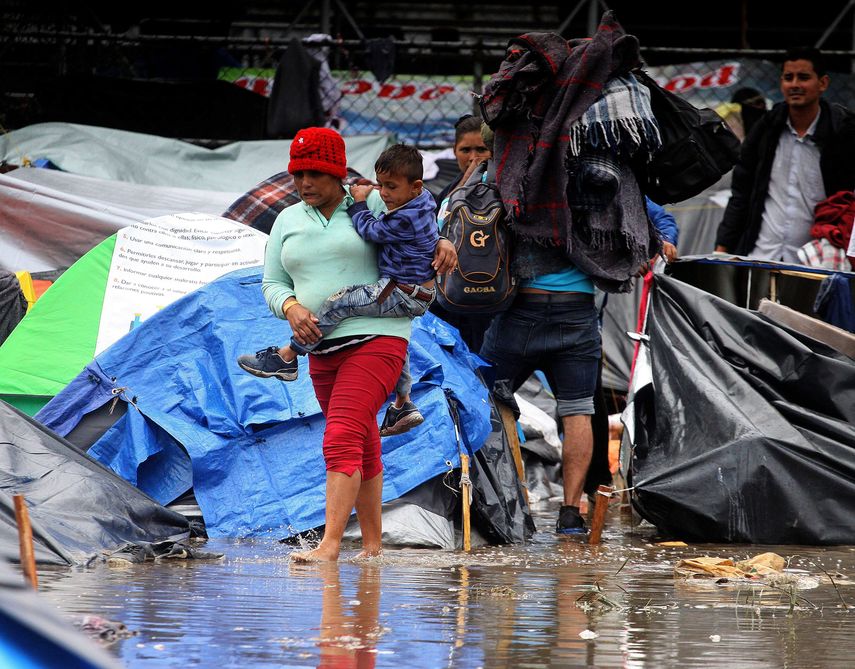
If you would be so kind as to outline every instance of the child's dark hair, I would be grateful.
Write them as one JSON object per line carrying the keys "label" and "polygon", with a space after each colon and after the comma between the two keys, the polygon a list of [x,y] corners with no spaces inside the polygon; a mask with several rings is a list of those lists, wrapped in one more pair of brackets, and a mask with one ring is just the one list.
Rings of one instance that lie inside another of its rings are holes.
{"label": "child's dark hair", "polygon": [[411,182],[423,179],[423,163],[422,154],[413,146],[400,143],[389,147],[382,152],[374,165],[375,173],[381,173],[404,177]]}
{"label": "child's dark hair", "polygon": [[798,46],[789,49],[785,54],[783,62],[801,60],[806,60],[812,63],[813,69],[817,76],[821,77],[827,74],[825,58],[820,50],[811,46]]}

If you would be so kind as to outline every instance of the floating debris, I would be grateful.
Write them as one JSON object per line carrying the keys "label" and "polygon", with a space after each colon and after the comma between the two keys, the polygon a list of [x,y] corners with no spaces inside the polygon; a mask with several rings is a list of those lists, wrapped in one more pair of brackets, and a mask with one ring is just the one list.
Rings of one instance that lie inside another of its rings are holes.
{"label": "floating debris", "polygon": [[518,592],[509,586],[498,586],[486,587],[474,586],[470,591],[473,597],[478,597],[498,599],[525,599],[526,595]]}
{"label": "floating debris", "polygon": [[675,566],[675,575],[685,578],[708,577],[742,579],[755,579],[781,573],[786,565],[786,559],[774,553],[767,552],[746,560],[738,562],[728,558],[721,558],[705,556],[695,558],[681,559]]}
{"label": "floating debris", "polygon": [[88,636],[94,639],[103,645],[109,645],[117,641],[138,635],[137,632],[129,629],[124,623],[117,621],[112,621],[100,616],[94,615],[84,615],[72,618],[72,624]]}

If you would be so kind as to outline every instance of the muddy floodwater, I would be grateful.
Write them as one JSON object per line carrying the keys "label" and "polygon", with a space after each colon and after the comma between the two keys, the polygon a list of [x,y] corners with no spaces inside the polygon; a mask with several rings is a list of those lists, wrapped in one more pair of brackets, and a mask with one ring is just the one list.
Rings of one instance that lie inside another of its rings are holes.
{"label": "muddy floodwater", "polygon": [[[271,539],[209,540],[203,549],[225,553],[221,561],[175,560],[122,567],[100,565],[82,570],[39,570],[41,595],[65,615],[94,614],[125,623],[135,635],[107,646],[127,667],[212,667],[218,669],[268,667],[463,667],[467,668],[590,667],[849,667],[855,665],[855,580],[855,547],[831,548],[721,545],[655,546],[650,528],[632,528],[630,520],[617,509],[610,510],[602,545],[594,547],[552,534],[555,510],[549,508],[536,513],[538,530],[529,546],[479,547],[470,553],[388,548],[382,559],[360,563],[350,560],[357,550],[347,549],[339,565],[309,566],[290,564],[288,557],[293,548]],[[746,558],[770,550],[790,560],[784,578],[769,584],[711,578],[675,579],[674,566],[679,559],[703,556]]]}

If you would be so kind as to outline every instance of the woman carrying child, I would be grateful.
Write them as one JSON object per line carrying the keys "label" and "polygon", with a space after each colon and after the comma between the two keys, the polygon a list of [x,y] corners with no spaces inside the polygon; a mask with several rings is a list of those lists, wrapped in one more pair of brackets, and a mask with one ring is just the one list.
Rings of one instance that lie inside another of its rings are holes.
{"label": "woman carrying child", "polygon": [[[354,196],[341,184],[346,175],[345,144],[339,133],[327,128],[308,128],[300,131],[291,143],[289,167],[302,202],[285,209],[274,223],[266,250],[262,292],[272,312],[290,323],[296,346],[310,346],[309,373],[326,422],[322,449],[327,469],[325,534],[318,548],[291,555],[296,562],[337,561],[344,529],[355,506],[361,530],[365,557],[381,553],[382,470],[380,436],[375,416],[397,383],[406,357],[411,318],[394,314],[346,317],[324,335],[319,328],[316,313],[329,296],[342,292],[342,286],[358,288],[379,282],[377,246],[361,237],[347,211],[371,211],[366,228],[372,228],[370,219],[384,220],[382,194],[374,190],[364,194],[365,205],[355,206]],[[436,271],[449,271],[456,260],[452,244],[440,241],[432,265]],[[409,298],[425,297],[425,288],[414,282]],[[401,289],[393,275],[387,283],[397,283],[390,293]]]}

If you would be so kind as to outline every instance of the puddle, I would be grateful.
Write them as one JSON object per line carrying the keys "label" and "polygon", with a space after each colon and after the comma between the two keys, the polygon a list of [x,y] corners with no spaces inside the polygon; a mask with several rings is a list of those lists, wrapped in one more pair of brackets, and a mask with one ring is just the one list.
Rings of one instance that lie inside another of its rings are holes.
{"label": "puddle", "polygon": [[[293,549],[274,540],[209,540],[204,549],[225,553],[225,560],[210,562],[187,560],[113,568],[103,565],[74,571],[40,569],[40,593],[67,617],[92,614],[123,623],[136,634],[108,647],[128,667],[378,667],[619,667],[714,666],[743,668],[778,666],[821,667],[850,665],[855,613],[855,547],[656,546],[613,510],[598,548],[553,535],[554,510],[535,515],[539,530],[529,545],[478,548],[469,553],[389,548],[380,560],[348,561],[358,550],[347,551],[339,565],[291,565],[287,557]],[[787,571],[776,584],[675,578],[673,567],[679,559],[706,555],[744,559],[769,550],[788,559]]]}

